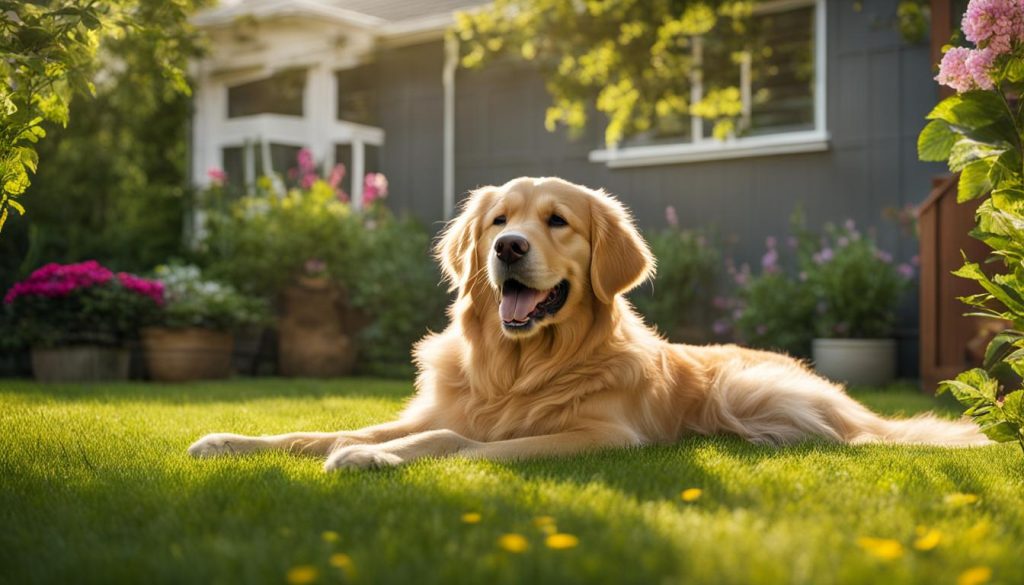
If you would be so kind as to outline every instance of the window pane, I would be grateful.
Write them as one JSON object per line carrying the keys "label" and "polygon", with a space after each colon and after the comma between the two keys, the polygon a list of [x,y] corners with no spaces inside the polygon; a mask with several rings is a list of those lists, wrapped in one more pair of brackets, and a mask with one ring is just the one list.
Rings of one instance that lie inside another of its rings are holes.
{"label": "window pane", "polygon": [[306,75],[305,70],[292,70],[277,74],[269,78],[228,88],[228,117],[233,118],[267,113],[299,116],[303,116],[303,98]]}
{"label": "window pane", "polygon": [[751,40],[751,116],[748,134],[757,134],[814,129],[814,81],[815,59],[814,34],[814,6],[758,16],[753,22]]}
{"label": "window pane", "polygon": [[377,96],[375,78],[375,69],[373,65],[364,65],[353,68],[336,72],[337,92],[338,96],[337,111],[337,119],[345,121],[369,125],[375,125],[377,121]]}

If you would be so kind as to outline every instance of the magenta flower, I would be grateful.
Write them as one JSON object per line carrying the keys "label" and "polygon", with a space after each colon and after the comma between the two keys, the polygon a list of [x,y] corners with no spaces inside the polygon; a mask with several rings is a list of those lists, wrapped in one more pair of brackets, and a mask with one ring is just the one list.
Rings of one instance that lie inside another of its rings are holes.
{"label": "magenta flower", "polygon": [[385,176],[381,173],[367,173],[364,178],[363,201],[363,206],[368,206],[380,199],[386,198],[388,191],[388,182]]}
{"label": "magenta flower", "polygon": [[940,63],[939,72],[935,79],[940,84],[949,86],[960,93],[973,89],[976,83],[973,75],[967,66],[967,59],[972,55],[972,50],[968,48],[956,47],[946,52]]}
{"label": "magenta flower", "polygon": [[[114,274],[94,260],[64,265],[53,263],[48,264],[36,270],[25,280],[17,283],[8,290],[3,301],[9,304],[21,297],[34,296],[49,298],[65,297],[78,290],[105,285],[114,278]],[[163,283],[140,278],[126,273],[118,273],[117,277],[120,284],[129,290],[151,298],[159,305],[163,302]]]}
{"label": "magenta flower", "polygon": [[227,174],[224,170],[215,167],[208,170],[207,174],[210,181],[213,186],[221,186],[226,183],[228,178]]}
{"label": "magenta flower", "polygon": [[346,168],[344,164],[338,163],[333,168],[327,182],[333,188],[338,189],[340,184],[346,173]]}

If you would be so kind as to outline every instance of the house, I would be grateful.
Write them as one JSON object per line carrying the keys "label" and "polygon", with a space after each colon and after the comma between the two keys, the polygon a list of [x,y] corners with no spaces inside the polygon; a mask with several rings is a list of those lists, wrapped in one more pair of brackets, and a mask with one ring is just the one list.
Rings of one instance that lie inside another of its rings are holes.
{"label": "house", "polygon": [[[579,138],[545,130],[543,121],[548,100],[539,72],[521,63],[501,63],[475,71],[457,67],[458,46],[443,39],[454,9],[471,9],[480,3],[466,0],[229,0],[196,16],[194,22],[211,36],[211,53],[195,66],[196,91],[192,157],[193,179],[202,186],[209,168],[223,167],[230,176],[250,179],[269,168],[280,173],[290,166],[298,147],[309,147],[318,161],[346,163],[350,177],[381,170],[390,178],[390,204],[434,225],[451,216],[459,198],[469,189],[524,175],[554,175],[614,192],[632,207],[643,227],[663,227],[666,206],[674,206],[682,226],[714,226],[735,240],[731,255],[756,264],[767,236],[785,234],[791,212],[801,206],[810,224],[849,219],[877,231],[880,243],[904,261],[916,254],[917,242],[881,217],[884,210],[922,202],[940,166],[917,161],[916,137],[938,95],[928,46],[904,42],[895,25],[898,0],[767,0],[757,4],[754,18],[764,20],[764,43],[775,51],[765,62],[775,73],[768,83],[746,64],[716,58],[713,49],[705,49],[708,74],[737,76],[743,91],[745,135],[722,142],[711,137],[709,125],[696,118],[609,149],[603,143],[603,129],[595,123]],[[911,336],[916,319],[910,306],[904,321]],[[357,180],[346,187],[358,201],[361,184]]]}

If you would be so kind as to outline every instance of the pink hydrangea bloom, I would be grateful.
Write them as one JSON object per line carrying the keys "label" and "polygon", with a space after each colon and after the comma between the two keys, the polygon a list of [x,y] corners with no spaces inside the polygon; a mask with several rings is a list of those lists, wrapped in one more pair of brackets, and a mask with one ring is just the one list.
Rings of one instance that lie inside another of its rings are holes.
{"label": "pink hydrangea bloom", "polygon": [[972,55],[972,50],[968,48],[958,47],[947,51],[940,62],[939,73],[935,78],[940,84],[949,86],[959,93],[973,89],[976,83],[973,75],[967,66],[967,59]]}
{"label": "pink hydrangea bloom", "polygon": [[995,85],[990,73],[992,69],[995,59],[998,55],[991,47],[983,49],[975,50],[970,53],[965,61],[965,65],[974,82],[979,88],[987,90],[994,89]]}
{"label": "pink hydrangea bloom", "polygon": [[385,176],[381,173],[367,173],[364,180],[363,197],[363,206],[370,206],[375,200],[386,198],[388,191],[388,182]]}
{"label": "pink hydrangea bloom", "polygon": [[961,25],[966,38],[980,47],[989,49],[994,52],[993,58],[1010,50],[1014,41],[1024,37],[1024,7],[1019,0],[971,0],[964,15]]}

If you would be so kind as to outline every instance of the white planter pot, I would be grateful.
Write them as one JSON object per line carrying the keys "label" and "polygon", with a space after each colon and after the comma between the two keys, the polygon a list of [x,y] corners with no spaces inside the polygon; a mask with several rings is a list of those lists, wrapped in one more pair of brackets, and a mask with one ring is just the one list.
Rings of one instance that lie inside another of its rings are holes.
{"label": "white planter pot", "polygon": [[850,385],[859,385],[878,386],[887,384],[893,381],[896,371],[896,343],[894,339],[814,339],[812,349],[814,363],[816,371],[827,378]]}

